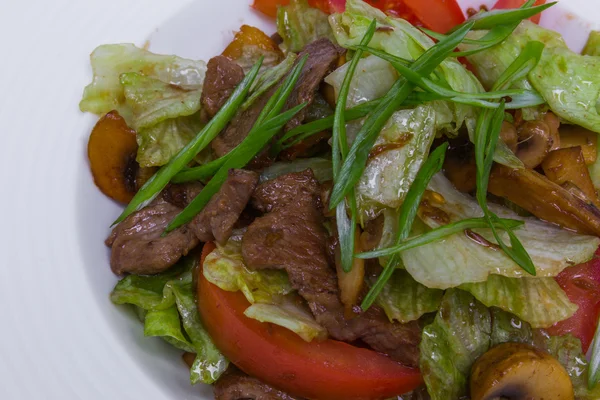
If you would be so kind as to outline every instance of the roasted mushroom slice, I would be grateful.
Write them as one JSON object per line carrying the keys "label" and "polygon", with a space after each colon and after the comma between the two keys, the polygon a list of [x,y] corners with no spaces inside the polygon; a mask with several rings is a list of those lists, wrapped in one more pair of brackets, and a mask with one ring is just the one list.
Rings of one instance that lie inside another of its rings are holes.
{"label": "roasted mushroom slice", "polygon": [[519,146],[516,152],[517,157],[522,161],[526,168],[533,169],[540,165],[550,151],[560,139],[557,132],[553,132],[548,125],[543,121],[537,120],[535,121],[527,121],[520,125],[518,129]]}
{"label": "roasted mushroom slice", "polygon": [[503,121],[500,133],[500,138],[507,146],[511,151],[516,152],[518,148],[518,135],[517,130],[513,124],[507,121]]}
{"label": "roasted mushroom slice", "polygon": [[541,219],[582,233],[600,236],[600,210],[588,202],[533,170],[525,169],[512,169],[498,164],[493,167],[488,188],[490,193],[507,199],[535,215]]}
{"label": "roasted mushroom slice", "polygon": [[574,400],[574,393],[572,383],[568,374],[561,364],[554,358],[545,352],[529,345],[518,343],[505,343],[494,347],[482,355],[473,366],[471,372],[470,392],[472,400],[490,400],[501,399],[524,400]]}
{"label": "roasted mushroom slice", "polygon": [[547,178],[561,186],[565,187],[565,182],[574,185],[584,196],[586,200],[591,202],[600,208],[600,204],[587,167],[584,160],[584,156],[580,146],[551,151],[541,165]]}
{"label": "roasted mushroom slice", "polygon": [[553,112],[548,112],[544,115],[543,120],[547,125],[549,127],[551,136],[554,142],[552,146],[551,150],[555,150],[561,148],[562,141],[559,132],[560,124],[560,120]]}
{"label": "roasted mushroom slice", "polygon": [[596,160],[597,156],[597,133],[593,132],[579,126],[571,125],[564,125],[560,128],[561,148],[568,148],[580,146],[582,150],[583,156],[586,164],[589,165],[593,164]]}
{"label": "roasted mushroom slice", "polygon": [[476,187],[476,166],[474,148],[473,144],[467,140],[455,139],[450,142],[443,165],[443,169],[446,176],[459,191],[467,193],[475,191]]}
{"label": "roasted mushroom slice", "polygon": [[124,119],[115,111],[111,111],[99,119],[91,132],[88,143],[88,156],[94,181],[102,192],[113,199],[126,204],[131,200],[137,189],[135,183],[139,166],[135,160],[138,147],[136,140],[136,132],[128,127]]}

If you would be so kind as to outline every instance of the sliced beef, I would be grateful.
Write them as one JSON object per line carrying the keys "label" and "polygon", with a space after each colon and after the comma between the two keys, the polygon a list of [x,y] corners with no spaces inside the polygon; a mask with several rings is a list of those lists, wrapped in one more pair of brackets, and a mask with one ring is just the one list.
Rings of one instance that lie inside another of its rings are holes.
{"label": "sliced beef", "polygon": [[178,184],[170,184],[163,190],[162,195],[163,199],[172,204],[180,208],[185,208],[200,192],[203,188],[203,185],[199,182],[188,182],[190,183]]}
{"label": "sliced beef", "polygon": [[[299,55],[298,60],[307,53],[309,56],[295,87],[290,95],[284,108],[286,110],[305,102],[310,104],[313,100],[316,92],[325,76],[333,70],[342,50],[327,39],[320,39],[304,47]],[[213,149],[218,156],[222,156],[230,151],[240,143],[247,135],[264,107],[279,85],[277,85],[260,97],[247,109],[237,114],[225,130],[211,142]],[[299,125],[304,120],[306,113],[306,108],[289,121],[285,129],[289,130]]]}
{"label": "sliced beef", "polygon": [[215,194],[206,206],[190,223],[190,227],[198,239],[203,242],[215,240],[222,245],[228,240],[235,225],[249,201],[258,181],[259,176],[255,172],[238,169],[239,170],[231,170],[227,179],[223,184],[217,194]]}
{"label": "sliced beef", "polygon": [[160,237],[166,227],[182,209],[166,201],[163,197],[158,197],[148,206],[132,214],[114,228],[106,243],[112,249],[110,262],[112,271],[119,275],[126,273],[139,274],[156,274],[164,271],[173,265],[183,256],[200,243],[188,225],[182,226],[169,233],[164,237]]}
{"label": "sliced beef", "polygon": [[221,376],[213,386],[215,400],[293,400],[297,399],[264,383],[256,378],[247,375],[234,366],[230,366],[226,372]]}
{"label": "sliced beef", "polygon": [[207,114],[211,119],[221,108],[232,94],[236,87],[244,79],[244,71],[238,64],[223,56],[216,56],[209,60],[205,77],[201,99],[202,108]]}
{"label": "sliced beef", "polygon": [[247,266],[254,269],[285,269],[288,273],[291,284],[307,302],[317,321],[326,328],[331,336],[336,339],[350,342],[361,339],[374,349],[388,354],[396,360],[412,366],[418,364],[418,345],[420,338],[420,329],[417,323],[403,324],[391,323],[379,308],[373,307],[356,318],[348,320],[344,317],[344,307],[340,299],[335,269],[331,266],[328,254],[328,235],[323,226],[324,219],[320,197],[321,189],[311,170],[307,170],[303,172],[287,174],[259,185],[253,197],[253,205],[266,214],[252,222],[243,238],[242,247],[243,256]]}

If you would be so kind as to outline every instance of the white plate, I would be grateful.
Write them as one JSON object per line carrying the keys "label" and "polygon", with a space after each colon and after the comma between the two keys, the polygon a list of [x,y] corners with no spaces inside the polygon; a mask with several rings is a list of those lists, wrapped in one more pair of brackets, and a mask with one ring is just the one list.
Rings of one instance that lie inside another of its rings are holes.
{"label": "white plate", "polygon": [[[77,105],[83,88],[90,80],[88,54],[101,43],[130,42],[142,45],[151,34],[151,50],[189,57],[207,58],[219,52],[243,22],[268,28],[268,22],[247,8],[250,0],[81,0],[31,1],[7,3],[0,14],[0,139],[0,174],[2,185],[2,230],[0,234],[0,308],[0,399],[143,399],[147,400],[212,398],[209,387],[189,387],[187,373],[177,353],[159,340],[143,338],[141,326],[126,312],[110,303],[108,295],[116,280],[108,266],[108,253],[102,242],[108,233],[108,224],[119,212],[118,206],[100,194],[92,183],[85,154],[87,137],[96,117],[79,113]],[[544,17],[543,22],[565,33],[574,49],[580,49],[592,24],[573,17],[573,12],[590,16],[597,15],[595,1],[561,0],[560,8]]]}

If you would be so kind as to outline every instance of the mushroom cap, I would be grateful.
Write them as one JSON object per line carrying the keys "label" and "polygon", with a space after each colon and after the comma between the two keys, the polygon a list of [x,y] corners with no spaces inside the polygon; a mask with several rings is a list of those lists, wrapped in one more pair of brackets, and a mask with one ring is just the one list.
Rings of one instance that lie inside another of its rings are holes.
{"label": "mushroom cap", "polygon": [[493,400],[503,398],[514,400],[574,400],[574,395],[572,383],[568,374],[562,365],[554,358],[547,353],[529,345],[520,343],[504,343],[492,348],[477,360],[472,369],[470,387],[472,400]]}
{"label": "mushroom cap", "polygon": [[543,121],[538,120],[534,121],[528,121],[519,126],[518,131],[519,144],[516,155],[528,169],[533,169],[540,165],[553,147],[558,135],[553,133],[548,125]]}

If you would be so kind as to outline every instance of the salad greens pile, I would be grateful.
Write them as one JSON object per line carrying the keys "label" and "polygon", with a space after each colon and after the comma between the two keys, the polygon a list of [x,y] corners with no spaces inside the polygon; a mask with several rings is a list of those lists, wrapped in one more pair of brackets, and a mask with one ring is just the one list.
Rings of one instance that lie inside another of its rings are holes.
{"label": "salad greens pile", "polygon": [[[277,27],[286,57],[276,66],[263,66],[263,57],[243,60],[248,73],[218,114],[207,123],[202,123],[200,97],[206,70],[205,62],[160,55],[127,44],[99,46],[91,55],[94,79],[85,89],[80,109],[100,114],[116,109],[137,133],[139,164],[144,167],[162,167],[136,194],[117,222],[150,203],[169,182],[209,181],[202,191],[168,227],[167,232],[186,223],[202,210],[224,181],[230,168],[242,168],[275,138],[274,154],[312,135],[330,128],[332,155],[276,163],[262,171],[261,182],[291,172],[312,168],[319,181],[334,181],[328,208],[335,211],[343,270],[349,271],[355,258],[378,258],[384,270],[379,277],[367,276],[368,293],[361,304],[363,309],[378,304],[391,321],[407,322],[419,320],[425,325],[422,337],[420,366],[431,399],[458,399],[468,394],[468,377],[474,361],[494,345],[507,342],[527,343],[548,352],[562,363],[571,377],[578,400],[600,398],[600,387],[592,388],[600,376],[600,337],[594,342],[595,355],[588,383],[587,362],[578,339],[572,336],[549,337],[544,329],[569,318],[578,310],[554,278],[568,267],[591,260],[600,242],[598,238],[569,231],[531,217],[525,217],[487,200],[487,186],[493,161],[516,169],[524,166],[499,137],[503,120],[511,118],[504,110],[519,109],[524,120],[535,119],[550,109],[564,124],[576,124],[600,134],[600,74],[600,35],[593,33],[582,55],[570,51],[560,35],[526,20],[553,4],[535,7],[532,0],[519,9],[482,12],[445,35],[417,28],[402,19],[389,16],[360,0],[347,0],[345,12],[329,15],[308,6],[307,0],[293,0],[278,10]],[[197,257],[189,256],[167,272],[154,276],[128,276],[119,282],[110,297],[115,304],[132,304],[143,322],[145,336],[158,336],[179,349],[197,354],[191,373],[191,382],[213,383],[229,364],[205,332],[196,307],[191,278]],[[225,291],[241,291],[250,304],[245,316],[286,327],[307,341],[324,339],[327,335],[293,290],[284,271],[253,271],[245,267],[241,253],[241,232],[235,232],[226,245],[218,246],[206,259],[203,270],[205,278]],[[284,111],[284,106],[299,77],[305,61],[294,54],[318,38],[327,38],[347,50],[347,62],[324,79],[335,91],[336,109],[277,137],[285,124],[307,104]],[[474,145],[477,164],[477,198],[459,192],[440,172],[448,143],[432,148],[436,139],[455,137],[465,130]],[[228,155],[215,159],[208,145],[240,109],[245,109],[282,79],[283,83],[269,101],[246,139]],[[360,253],[354,249],[356,228],[381,215],[384,220],[382,239],[375,250]],[[443,199],[434,205],[448,220],[417,212],[423,199],[432,192]],[[595,185],[600,188],[600,158],[589,168]],[[464,234],[472,232],[494,246],[482,246]],[[474,69],[474,75],[456,57],[465,56]]]}

